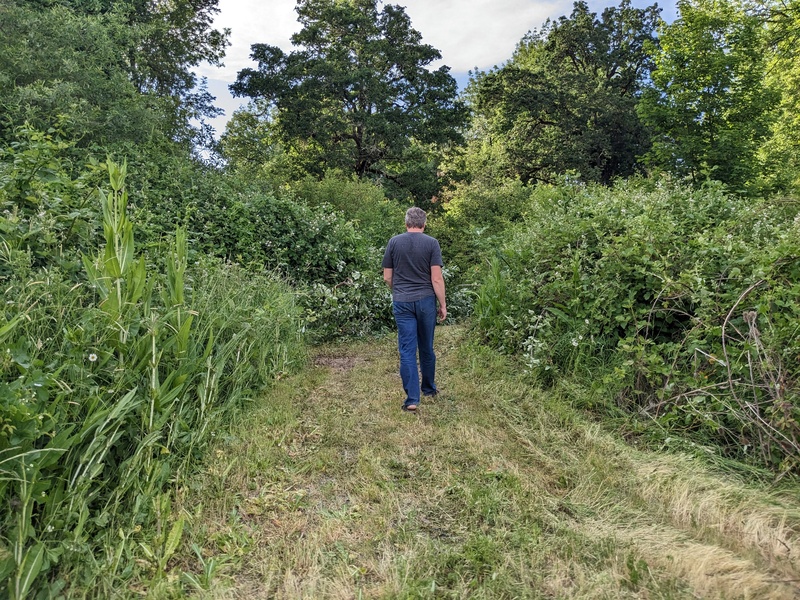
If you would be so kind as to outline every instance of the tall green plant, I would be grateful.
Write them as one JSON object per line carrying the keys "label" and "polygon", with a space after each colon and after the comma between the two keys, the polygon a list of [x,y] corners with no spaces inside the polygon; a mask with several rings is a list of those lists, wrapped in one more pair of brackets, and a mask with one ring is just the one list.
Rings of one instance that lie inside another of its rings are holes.
{"label": "tall green plant", "polygon": [[300,311],[289,288],[275,278],[249,275],[216,261],[202,259],[190,270],[186,234],[178,230],[162,270],[136,254],[133,225],[127,215],[126,166],[107,162],[110,189],[96,194],[102,209],[105,244],[98,253],[83,254],[84,277],[74,278],[54,264],[36,265],[22,259],[27,249],[17,241],[16,252],[0,254],[6,276],[4,284],[14,300],[3,305],[0,327],[0,501],[14,510],[0,514],[0,578],[12,598],[62,594],[105,597],[137,568],[144,568],[144,576],[159,579],[165,576],[169,557],[179,543],[186,518],[169,510],[172,485],[181,480],[222,422],[278,375],[291,371],[303,360]]}

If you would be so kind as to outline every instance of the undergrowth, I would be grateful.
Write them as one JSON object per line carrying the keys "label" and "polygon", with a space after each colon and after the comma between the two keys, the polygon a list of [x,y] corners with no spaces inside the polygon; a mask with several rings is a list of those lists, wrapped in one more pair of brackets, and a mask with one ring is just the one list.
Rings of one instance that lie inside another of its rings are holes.
{"label": "undergrowth", "polygon": [[[301,312],[289,287],[274,277],[253,275],[219,261],[199,258],[190,265],[185,231],[179,229],[165,250],[148,263],[135,246],[133,225],[127,215],[126,167],[112,162],[94,165],[92,173],[106,170],[109,183],[98,190],[73,178],[60,160],[58,145],[45,135],[13,148],[0,169],[1,248],[0,277],[5,300],[0,317],[0,501],[8,508],[0,517],[0,580],[12,599],[66,596],[109,598],[136,572],[155,582],[164,577],[169,561],[181,539],[185,518],[172,510],[174,491],[191,471],[220,426],[273,381],[294,371],[304,362]],[[103,235],[100,249],[95,229],[101,223]]]}
{"label": "undergrowth", "polygon": [[489,258],[476,298],[474,322],[486,342],[520,358],[532,375],[547,385],[565,378],[581,380],[587,389],[595,389],[598,410],[619,409],[651,418],[667,432],[720,448],[724,455],[768,467],[776,473],[798,472],[800,451],[800,258],[798,204],[788,199],[757,200],[732,196],[713,184],[697,190],[666,184],[630,181],[611,189],[576,185],[530,188],[528,202],[520,211],[524,222],[510,226],[495,238],[501,246]]}

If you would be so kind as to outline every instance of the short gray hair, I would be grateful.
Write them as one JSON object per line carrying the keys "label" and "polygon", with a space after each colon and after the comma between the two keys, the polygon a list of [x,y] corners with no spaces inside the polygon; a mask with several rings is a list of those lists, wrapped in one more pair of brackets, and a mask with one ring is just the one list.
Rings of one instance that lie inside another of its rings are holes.
{"label": "short gray hair", "polygon": [[426,223],[427,216],[424,210],[418,207],[411,207],[406,211],[405,218],[405,225],[409,228],[424,228]]}

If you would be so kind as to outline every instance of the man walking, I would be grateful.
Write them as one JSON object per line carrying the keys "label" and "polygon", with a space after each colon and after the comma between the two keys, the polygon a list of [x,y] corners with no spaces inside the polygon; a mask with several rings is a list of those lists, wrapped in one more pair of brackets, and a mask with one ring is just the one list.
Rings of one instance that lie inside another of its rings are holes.
{"label": "man walking", "polygon": [[[400,356],[400,373],[406,395],[403,410],[416,411],[420,402],[420,392],[426,396],[433,396],[439,393],[435,384],[435,356],[433,346],[434,331],[437,317],[443,322],[447,314],[440,244],[436,239],[425,234],[426,213],[418,207],[412,207],[406,212],[405,219],[406,232],[393,237],[388,242],[382,264],[385,281],[392,291],[393,312],[398,329],[398,348]],[[419,370],[417,364],[417,350],[419,350]]]}

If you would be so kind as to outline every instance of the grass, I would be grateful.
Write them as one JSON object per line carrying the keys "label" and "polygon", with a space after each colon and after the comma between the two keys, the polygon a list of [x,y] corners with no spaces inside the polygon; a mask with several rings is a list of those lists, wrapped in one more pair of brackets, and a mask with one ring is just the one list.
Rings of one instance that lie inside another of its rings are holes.
{"label": "grass", "polygon": [[797,495],[772,493],[717,474],[693,458],[636,450],[580,415],[559,397],[528,386],[511,365],[484,348],[471,345],[460,327],[437,329],[438,383],[444,393],[412,415],[400,411],[402,397],[395,346],[390,338],[317,350],[314,367],[302,376],[286,379],[250,414],[219,439],[205,468],[178,496],[177,508],[188,517],[183,542],[171,563],[172,573],[182,572],[182,586],[203,598],[739,598],[790,599],[800,595],[800,502]]}
{"label": "grass", "polygon": [[0,278],[7,299],[0,314],[0,507],[0,586],[14,600],[37,598],[109,598],[132,576],[167,585],[166,570],[182,538],[186,515],[172,511],[172,491],[205,455],[214,431],[250,402],[269,383],[294,371],[306,360],[301,311],[288,284],[268,274],[258,275],[219,261],[199,258],[188,272],[187,234],[179,229],[172,244],[149,263],[135,252],[133,225],[126,216],[128,196],[124,186],[126,166],[107,163],[110,191],[97,190],[106,242],[98,251],[82,254],[75,248],[64,248],[63,261],[52,256],[40,266],[20,238],[14,251],[0,252]]}

